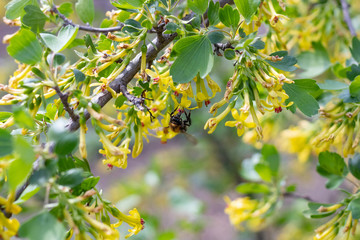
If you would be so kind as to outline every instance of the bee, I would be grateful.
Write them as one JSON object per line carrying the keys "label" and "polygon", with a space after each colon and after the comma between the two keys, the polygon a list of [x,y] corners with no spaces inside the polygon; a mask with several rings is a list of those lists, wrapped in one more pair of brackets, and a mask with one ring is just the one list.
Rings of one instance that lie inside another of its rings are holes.
{"label": "bee", "polygon": [[[177,109],[177,107],[170,115],[169,127],[173,132],[180,133],[184,134],[186,138],[194,144],[197,144],[197,139],[193,136],[189,134],[186,132],[188,127],[191,126],[191,114],[190,110],[187,114],[185,110],[181,110],[176,114],[174,114]],[[183,112],[185,114],[186,118],[187,119],[183,119],[182,116]]]}

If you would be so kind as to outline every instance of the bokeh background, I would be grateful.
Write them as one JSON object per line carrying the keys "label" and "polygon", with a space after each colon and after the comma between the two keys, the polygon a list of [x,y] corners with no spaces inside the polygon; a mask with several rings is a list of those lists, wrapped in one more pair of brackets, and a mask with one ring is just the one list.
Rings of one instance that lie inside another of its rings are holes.
{"label": "bokeh background", "polygon": [[[306,201],[299,199],[284,199],[284,206],[277,215],[271,218],[267,227],[257,233],[237,231],[230,223],[228,217],[224,212],[225,205],[224,196],[229,196],[233,199],[240,196],[235,190],[236,185],[244,181],[240,174],[242,160],[254,157],[259,150],[252,146],[245,144],[236,134],[235,130],[219,125],[214,134],[209,135],[203,129],[204,124],[210,115],[205,108],[192,112],[192,126],[187,131],[198,139],[198,144],[194,145],[181,135],[177,136],[166,144],[161,144],[159,139],[151,138],[149,143],[145,143],[143,153],[137,158],[128,160],[128,169],[109,169],[102,164],[98,150],[101,146],[94,134],[90,133],[87,140],[89,146],[89,159],[95,176],[101,176],[98,186],[102,191],[105,198],[115,203],[117,207],[125,212],[135,207],[139,210],[146,222],[145,229],[131,239],[142,240],[169,240],[173,239],[204,240],[232,240],[236,239],[247,240],[284,240],[309,239],[315,226],[320,224],[314,220],[308,220],[301,214],[306,208]],[[282,154],[282,170],[289,176],[286,180],[288,184],[297,184],[297,194],[310,197],[319,202],[335,202],[338,198],[340,193],[333,191],[326,190],[324,186],[325,180],[319,177],[315,171],[316,160],[314,156],[308,162],[300,163],[295,156]],[[232,62],[216,56],[216,63],[211,77],[223,87],[226,83],[231,74]],[[12,72],[16,69],[17,65],[6,53],[6,45],[0,43],[0,83],[5,84]],[[95,26],[100,25],[106,11],[112,9],[112,5],[106,0],[95,0],[96,8],[96,17]],[[294,121],[298,121],[302,116],[295,116],[284,111],[280,114],[272,116],[275,122],[284,122],[290,118]],[[38,209],[39,204],[35,197],[30,205],[26,207],[24,218]],[[7,34],[15,32],[17,28],[11,28],[0,22],[0,35],[1,39]],[[8,1],[0,0],[0,17],[4,17],[4,7]],[[126,235],[127,227],[124,223],[121,230],[122,236]],[[69,61],[75,56],[69,51],[65,51]],[[282,141],[281,136],[275,136],[274,140],[278,143]],[[74,22],[81,23],[73,13],[72,18]],[[0,106],[0,111],[4,111],[10,108]],[[270,133],[277,130],[269,127]],[[60,3],[66,1],[56,1]]]}

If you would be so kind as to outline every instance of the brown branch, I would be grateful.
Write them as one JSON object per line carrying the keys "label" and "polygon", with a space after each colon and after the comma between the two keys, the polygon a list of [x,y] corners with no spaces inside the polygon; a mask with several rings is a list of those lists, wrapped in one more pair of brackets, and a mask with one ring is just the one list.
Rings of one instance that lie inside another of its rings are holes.
{"label": "brown branch", "polygon": [[64,15],[59,12],[55,5],[52,6],[51,11],[57,14],[64,22],[63,24],[64,26],[69,25],[76,27],[80,30],[85,31],[98,33],[102,33],[106,34],[109,32],[121,31],[124,25],[123,23],[120,23],[120,25],[115,27],[107,28],[100,28],[92,27],[88,25],[81,25],[73,23],[73,22]]}
{"label": "brown branch", "polygon": [[77,122],[79,121],[79,116],[75,114],[73,109],[69,106],[68,101],[68,95],[70,94],[63,94],[61,91],[58,86],[54,87],[54,88],[58,95],[63,105],[65,110],[69,115],[72,120],[72,121]]}
{"label": "brown branch", "polygon": [[351,21],[351,18],[349,12],[349,5],[346,0],[340,0],[341,4],[342,12],[343,12],[343,16],[344,20],[347,25],[350,32],[351,36],[355,37],[356,36],[356,32],[354,27]]}
{"label": "brown branch", "polygon": [[311,197],[307,196],[303,196],[296,193],[292,193],[286,192],[287,193],[283,193],[283,197],[293,198],[298,199],[303,199],[311,202],[315,202]]}
{"label": "brown branch", "polygon": [[[122,92],[127,98],[130,101],[140,110],[144,110],[145,108],[143,105],[145,99],[136,97],[130,94],[127,89],[128,84],[133,78],[140,69],[141,63],[141,53],[139,53],[127,66],[121,74],[115,79],[109,85],[112,89],[118,93]],[[155,38],[152,42],[147,45],[148,50],[146,55],[147,63],[149,63],[153,61],[161,50],[165,48],[170,42],[172,42],[177,35],[177,32],[172,34],[164,34],[161,39]],[[112,99],[111,92],[105,91],[96,95],[91,101],[103,107],[106,103]],[[79,127],[79,122],[73,121],[72,118],[67,126],[70,131],[76,131]],[[87,121],[90,117],[90,114],[85,110],[84,116]]]}

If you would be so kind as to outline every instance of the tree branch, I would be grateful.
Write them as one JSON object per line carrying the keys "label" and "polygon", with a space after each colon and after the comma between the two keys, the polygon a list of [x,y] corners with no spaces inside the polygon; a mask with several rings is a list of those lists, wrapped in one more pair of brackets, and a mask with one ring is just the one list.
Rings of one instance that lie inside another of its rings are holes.
{"label": "tree branch", "polygon": [[[117,93],[122,92],[127,99],[133,103],[140,110],[145,110],[143,105],[144,99],[136,97],[130,94],[127,89],[128,84],[133,78],[140,69],[141,63],[141,53],[139,53],[127,66],[121,74],[108,85]],[[148,49],[146,57],[147,63],[151,62],[155,59],[159,52],[167,46],[171,42],[172,42],[177,35],[177,32],[172,34],[164,34],[161,39],[155,38],[152,42],[147,45],[147,49]],[[105,91],[96,95],[91,101],[103,107],[106,103],[112,99],[111,92]],[[75,131],[80,127],[79,122],[74,121],[71,119],[67,127],[71,131]],[[85,110],[84,116],[87,121],[90,117],[90,114]]]}
{"label": "tree branch", "polygon": [[283,193],[283,197],[293,198],[298,199],[303,199],[311,202],[315,202],[311,197],[307,196],[303,196],[296,193],[292,193],[286,192],[287,193]]}
{"label": "tree branch", "polygon": [[69,106],[68,101],[68,94],[63,94],[57,85],[56,87],[54,87],[55,90],[59,96],[60,99],[63,104],[65,110],[69,115],[72,120],[72,121],[77,122],[79,121],[79,116],[74,113],[73,109]]}
{"label": "tree branch", "polygon": [[356,32],[354,26],[352,24],[349,12],[349,5],[346,0],[340,0],[341,2],[341,4],[343,15],[344,20],[347,25],[350,32],[351,36],[356,36]]}
{"label": "tree branch", "polygon": [[119,26],[108,28],[99,28],[88,26],[76,24],[74,23],[64,15],[59,12],[55,5],[52,6],[51,11],[52,11],[58,15],[64,22],[63,26],[64,25],[70,25],[76,27],[78,27],[79,30],[98,33],[103,33],[105,34],[109,32],[119,31],[123,28],[124,24],[122,23],[121,22]]}

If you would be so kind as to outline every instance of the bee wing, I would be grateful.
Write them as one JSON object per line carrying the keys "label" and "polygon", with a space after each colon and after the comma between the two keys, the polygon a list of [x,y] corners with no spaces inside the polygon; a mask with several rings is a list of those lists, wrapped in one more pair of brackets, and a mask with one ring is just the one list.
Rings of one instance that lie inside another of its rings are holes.
{"label": "bee wing", "polygon": [[184,131],[182,132],[189,141],[195,145],[198,143],[197,139],[192,135],[191,135],[188,133]]}

